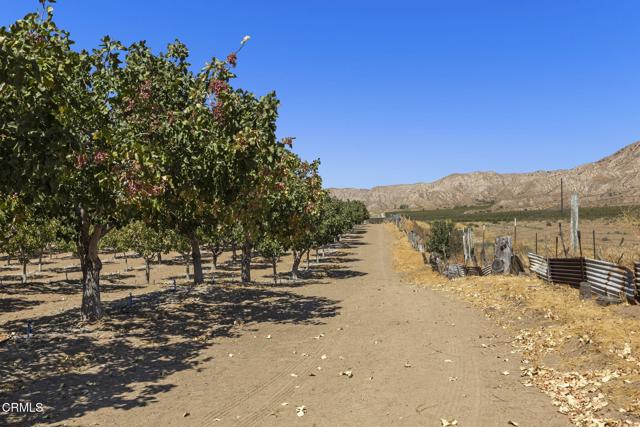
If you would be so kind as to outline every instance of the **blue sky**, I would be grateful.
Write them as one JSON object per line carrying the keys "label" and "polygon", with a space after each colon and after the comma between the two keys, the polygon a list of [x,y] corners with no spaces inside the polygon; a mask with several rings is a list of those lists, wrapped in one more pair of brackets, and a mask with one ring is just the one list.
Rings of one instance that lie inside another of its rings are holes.
{"label": "blue sky", "polygon": [[[104,34],[128,43],[142,39],[158,50],[177,37],[190,47],[193,65],[199,68],[211,55],[226,56],[247,33],[253,37],[240,54],[237,85],[261,94],[275,89],[281,101],[279,136],[296,136],[295,150],[305,159],[321,158],[325,186],[356,187],[431,181],[451,173],[481,170],[516,172],[571,167],[600,158],[640,138],[640,1],[549,0],[403,1],[182,1],[60,0],[54,5],[57,23],[71,32],[79,47],[92,48]],[[35,0],[0,0],[0,25],[7,25],[38,6]]]}

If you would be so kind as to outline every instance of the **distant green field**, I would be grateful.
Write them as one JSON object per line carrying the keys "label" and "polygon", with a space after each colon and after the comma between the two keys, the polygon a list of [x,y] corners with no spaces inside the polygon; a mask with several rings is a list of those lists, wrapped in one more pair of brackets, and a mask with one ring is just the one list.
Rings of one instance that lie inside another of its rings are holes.
{"label": "distant green field", "polygon": [[[516,211],[490,211],[491,204],[481,206],[465,206],[446,209],[412,211],[408,210],[387,212],[387,216],[393,214],[400,214],[406,216],[415,220],[419,220],[428,222],[438,220],[451,220],[455,222],[474,222],[495,223],[507,221],[513,221],[514,217],[521,221],[549,221],[570,220],[570,210],[565,208],[563,215],[559,209],[528,210]],[[621,216],[624,212],[630,209],[640,209],[640,206],[606,206],[604,207],[588,207],[580,208],[580,215],[581,219],[598,219],[603,218],[614,219]]]}

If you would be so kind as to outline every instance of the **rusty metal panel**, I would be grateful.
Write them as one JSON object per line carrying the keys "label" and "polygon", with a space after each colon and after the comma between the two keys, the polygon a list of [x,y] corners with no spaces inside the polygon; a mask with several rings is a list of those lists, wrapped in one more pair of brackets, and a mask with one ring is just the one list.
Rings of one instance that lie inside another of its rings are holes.
{"label": "rusty metal panel", "polygon": [[584,258],[551,258],[548,260],[549,264],[549,271],[550,281],[556,283],[568,284],[572,286],[579,287],[580,283],[585,280],[584,265]]}
{"label": "rusty metal panel", "polygon": [[632,271],[622,266],[601,260],[585,259],[585,264],[586,280],[590,283],[592,292],[602,296],[619,296],[634,299],[637,293],[636,289],[636,285]]}
{"label": "rusty metal panel", "polygon": [[530,271],[536,274],[536,276],[544,280],[548,281],[549,279],[548,275],[549,269],[547,259],[539,255],[531,253],[527,254],[529,261]]}

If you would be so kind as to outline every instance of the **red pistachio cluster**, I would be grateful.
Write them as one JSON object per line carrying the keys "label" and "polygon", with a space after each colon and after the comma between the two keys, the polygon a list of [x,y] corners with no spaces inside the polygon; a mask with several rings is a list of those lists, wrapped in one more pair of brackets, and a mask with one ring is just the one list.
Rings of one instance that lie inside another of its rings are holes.
{"label": "red pistachio cluster", "polygon": [[94,155],[94,162],[97,164],[99,164],[106,160],[109,156],[107,152],[103,151],[97,151]]}
{"label": "red pistachio cluster", "polygon": [[152,90],[151,81],[147,79],[143,83],[140,87],[139,92],[139,97],[144,100],[148,100],[150,99],[152,94]]}
{"label": "red pistachio cluster", "polygon": [[218,96],[223,92],[227,91],[229,88],[229,86],[227,82],[223,80],[219,79],[212,79],[209,84],[209,91],[213,93],[217,96]]}
{"label": "red pistachio cluster", "polygon": [[237,65],[237,54],[234,52],[227,56],[227,61],[230,65],[230,66],[235,68]]}

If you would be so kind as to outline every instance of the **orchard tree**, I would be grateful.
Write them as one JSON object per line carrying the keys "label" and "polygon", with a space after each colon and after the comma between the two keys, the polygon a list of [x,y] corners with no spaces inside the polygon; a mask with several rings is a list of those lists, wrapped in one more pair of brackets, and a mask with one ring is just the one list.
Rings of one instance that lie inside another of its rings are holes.
{"label": "orchard tree", "polygon": [[57,222],[53,219],[49,218],[41,213],[36,212],[33,208],[26,206],[13,197],[8,199],[8,203],[4,203],[2,207],[2,215],[4,226],[1,226],[2,236],[2,247],[9,257],[17,258],[22,267],[22,280],[24,284],[27,280],[27,266],[32,258],[39,258],[39,271],[41,271],[42,255],[45,248],[56,239]]}
{"label": "orchard tree", "polygon": [[120,227],[111,231],[100,240],[100,250],[108,250],[114,252],[114,260],[117,254],[122,254],[122,258],[125,262],[126,270],[128,270],[128,258],[127,253],[131,248],[131,243],[126,233],[126,227]]}
{"label": "orchard tree", "polygon": [[272,267],[274,284],[278,283],[277,263],[279,262],[281,257],[285,252],[285,248],[283,242],[276,237],[269,235],[264,235],[257,245],[257,249],[261,255],[263,257],[271,263]]}
{"label": "orchard tree", "polygon": [[278,183],[278,178],[282,171],[279,163],[287,152],[286,147],[288,140],[276,141],[275,134],[275,116],[275,109],[270,112],[265,111],[254,125],[254,130],[250,132],[260,144],[264,144],[271,149],[259,152],[252,158],[253,168],[244,176],[244,182],[232,206],[233,215],[232,220],[238,222],[241,232],[242,257],[241,262],[241,279],[243,283],[251,282],[251,260],[254,247],[262,238],[268,226],[270,213],[272,213],[273,203],[281,189]]}
{"label": "orchard tree", "polygon": [[145,211],[157,207],[156,199],[164,189],[165,180],[158,172],[163,159],[156,149],[161,141],[155,137],[155,128],[168,120],[157,111],[163,100],[154,98],[153,79],[165,74],[157,62],[175,64],[180,60],[176,55],[169,53],[156,62],[153,57],[138,54],[144,44],[133,45],[129,50],[105,37],[101,46],[91,53],[72,51],[68,33],[58,29],[52,19],[52,8],[48,7],[44,17],[32,13],[8,28],[0,28],[0,80],[3,86],[0,95],[0,193],[16,192],[28,204],[46,206],[48,212],[75,227],[77,249],[83,276],[82,318],[94,321],[102,316],[99,281],[102,264],[98,255],[99,242],[109,231]]}
{"label": "orchard tree", "polygon": [[154,259],[158,259],[161,253],[168,250],[169,243],[163,232],[159,231],[153,227],[148,225],[141,221],[134,221],[126,226],[123,230],[123,234],[129,243],[130,248],[143,258],[145,265],[145,275],[147,284],[150,284],[151,272],[151,265]]}
{"label": "orchard tree", "polygon": [[319,161],[317,160],[310,163],[302,160],[292,152],[288,151],[282,157],[278,165],[275,186],[276,190],[267,206],[269,206],[269,212],[267,217],[268,231],[267,235],[281,244],[283,248],[292,250],[293,256],[292,276],[297,279],[298,269],[302,258],[314,244],[314,235],[320,220],[321,204],[325,194],[322,188],[322,182],[318,173]]}
{"label": "orchard tree", "polygon": [[167,240],[168,247],[172,250],[178,252],[181,256],[185,262],[186,279],[189,280],[190,278],[190,268],[192,249],[191,244],[188,238],[181,233],[175,230],[164,229],[165,237]]}
{"label": "orchard tree", "polygon": [[198,238],[201,244],[211,253],[212,259],[211,269],[212,273],[217,267],[217,262],[218,258],[223,252],[225,248],[231,241],[233,229],[229,225],[220,224],[214,227],[200,227],[198,231]]}
{"label": "orchard tree", "polygon": [[[286,147],[291,147],[292,138],[285,138],[276,145],[277,149],[273,155],[259,158],[260,166],[256,172],[250,176],[249,184],[245,186],[241,196],[233,206],[234,217],[240,223],[242,230],[242,249],[241,278],[243,283],[251,282],[251,261],[253,248],[263,240],[269,240],[273,242],[280,242],[284,247],[288,246],[289,240],[283,236],[290,230],[289,223],[299,206],[299,201],[295,199],[296,192],[294,186],[300,182],[296,168],[300,165],[300,159]],[[286,187],[290,185],[292,190]]]}
{"label": "orchard tree", "polygon": [[235,76],[231,70],[236,64],[236,50],[223,61],[214,58],[195,78],[193,87],[181,113],[181,120],[176,117],[172,136],[162,146],[166,163],[164,173],[172,177],[172,184],[163,195],[160,222],[169,228],[176,229],[190,241],[194,270],[194,284],[200,283],[204,280],[201,261],[199,229],[214,230],[227,224],[230,212],[229,207],[245,196],[247,190],[268,163],[265,159],[273,158],[278,149],[275,139],[275,124],[278,102],[273,93],[257,98],[249,92],[232,88],[230,82]]}

